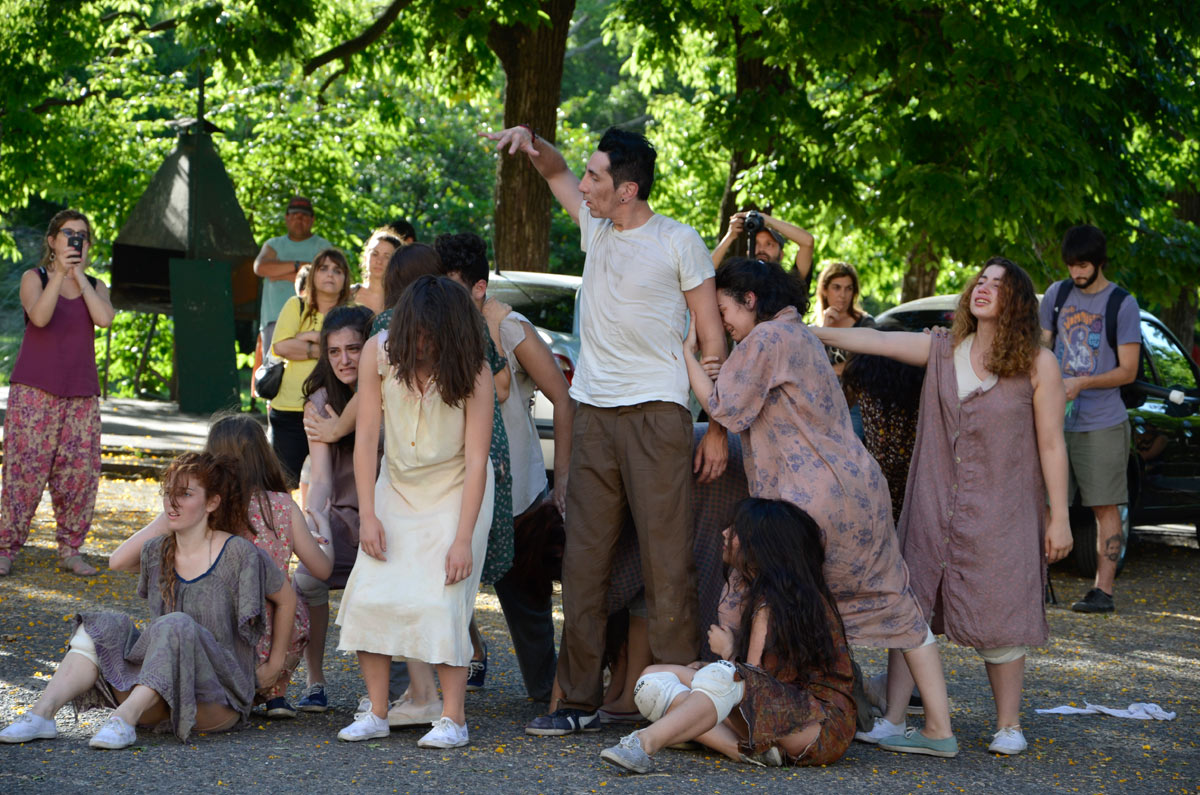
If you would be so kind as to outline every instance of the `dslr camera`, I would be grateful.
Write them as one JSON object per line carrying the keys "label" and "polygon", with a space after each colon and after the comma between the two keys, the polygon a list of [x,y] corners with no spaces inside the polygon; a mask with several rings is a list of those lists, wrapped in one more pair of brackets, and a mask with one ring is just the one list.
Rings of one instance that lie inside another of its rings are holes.
{"label": "dslr camera", "polygon": [[744,230],[748,237],[748,256],[752,259],[756,258],[756,237],[758,232],[765,228],[765,222],[761,214],[755,211],[748,211],[744,220]]}

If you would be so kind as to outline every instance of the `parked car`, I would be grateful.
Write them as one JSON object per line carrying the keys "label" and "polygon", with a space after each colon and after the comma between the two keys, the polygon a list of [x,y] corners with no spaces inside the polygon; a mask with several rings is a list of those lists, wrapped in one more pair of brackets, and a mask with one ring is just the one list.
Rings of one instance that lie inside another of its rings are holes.
{"label": "parked car", "polygon": [[[581,277],[535,272],[511,271],[495,271],[489,278],[488,295],[509,305],[528,319],[551,350],[568,383],[572,381],[580,350],[578,316],[578,293],[581,282]],[[533,414],[540,437],[547,470],[552,472],[554,457],[553,420],[553,404],[538,390],[535,395]]]}
{"label": "parked car", "polygon": [[[1200,429],[1200,418],[1196,417],[1200,403],[1200,370],[1178,340],[1154,315],[1141,311],[1142,346],[1136,388],[1141,404],[1128,410],[1132,438],[1127,471],[1130,503],[1121,507],[1123,541],[1118,570],[1123,566],[1131,527],[1148,524],[1183,523],[1194,525],[1200,541]],[[879,323],[890,321],[912,331],[951,324],[958,295],[940,295],[908,302],[883,312],[876,318]],[[1071,508],[1071,522],[1074,544],[1071,557],[1077,569],[1087,577],[1096,572],[1096,525],[1091,510],[1081,506],[1077,498]],[[1173,390],[1181,401],[1177,403],[1170,398]]]}

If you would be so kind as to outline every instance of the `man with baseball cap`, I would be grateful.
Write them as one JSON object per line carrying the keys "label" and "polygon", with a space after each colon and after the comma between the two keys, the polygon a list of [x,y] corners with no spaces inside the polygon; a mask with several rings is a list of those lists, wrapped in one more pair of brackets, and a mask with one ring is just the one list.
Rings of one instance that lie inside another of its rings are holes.
{"label": "man with baseball cap", "polygon": [[254,273],[263,278],[260,311],[260,333],[263,351],[269,351],[276,319],[287,299],[295,294],[294,280],[298,271],[324,249],[333,246],[326,239],[312,233],[314,217],[312,203],[307,197],[295,196],[288,203],[285,215],[287,234],[269,239],[262,247],[254,263]]}

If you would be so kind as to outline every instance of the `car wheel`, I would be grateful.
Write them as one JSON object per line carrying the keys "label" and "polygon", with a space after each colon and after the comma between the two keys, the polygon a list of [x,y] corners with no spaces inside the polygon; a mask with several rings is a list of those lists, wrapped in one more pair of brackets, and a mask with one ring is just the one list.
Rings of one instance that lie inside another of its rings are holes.
{"label": "car wheel", "polygon": [[[1094,577],[1097,570],[1097,528],[1093,511],[1089,508],[1076,505],[1070,508],[1070,521],[1073,539],[1073,547],[1071,553],[1071,559],[1078,573],[1085,577]],[[1130,539],[1130,514],[1127,504],[1118,505],[1121,521],[1122,542],[1116,570],[1117,577],[1122,572]]]}

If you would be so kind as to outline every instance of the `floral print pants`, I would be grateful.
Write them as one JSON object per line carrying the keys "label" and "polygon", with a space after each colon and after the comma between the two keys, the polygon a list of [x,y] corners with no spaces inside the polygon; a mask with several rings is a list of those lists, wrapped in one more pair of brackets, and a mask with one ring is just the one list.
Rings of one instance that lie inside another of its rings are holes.
{"label": "floral print pants", "polygon": [[99,400],[96,396],[60,397],[28,385],[13,384],[10,389],[4,428],[3,492],[0,496],[0,556],[14,558],[29,536],[30,526],[45,487],[49,488],[57,525],[58,552],[61,559],[77,554],[90,528],[100,476],[101,453]]}

